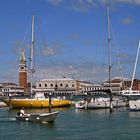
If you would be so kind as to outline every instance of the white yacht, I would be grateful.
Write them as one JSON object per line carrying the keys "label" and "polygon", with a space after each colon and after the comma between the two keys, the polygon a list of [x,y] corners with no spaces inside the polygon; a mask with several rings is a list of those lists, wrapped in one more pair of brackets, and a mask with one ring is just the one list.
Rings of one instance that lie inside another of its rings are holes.
{"label": "white yacht", "polygon": [[137,64],[139,54],[140,44],[140,39],[139,41],[139,45],[138,46],[136,58],[135,62],[134,69],[131,82],[131,86],[129,90],[124,90],[120,93],[123,93],[121,94],[127,96],[129,100],[129,109],[132,111],[140,111],[140,91],[138,90],[132,90],[134,78]]}

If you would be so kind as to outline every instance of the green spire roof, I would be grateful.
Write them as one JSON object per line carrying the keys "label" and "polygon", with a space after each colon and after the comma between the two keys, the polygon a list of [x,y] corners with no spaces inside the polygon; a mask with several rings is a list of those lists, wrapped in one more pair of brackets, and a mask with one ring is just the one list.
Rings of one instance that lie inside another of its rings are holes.
{"label": "green spire roof", "polygon": [[20,57],[20,61],[26,61],[24,53],[24,49],[22,49],[21,56]]}

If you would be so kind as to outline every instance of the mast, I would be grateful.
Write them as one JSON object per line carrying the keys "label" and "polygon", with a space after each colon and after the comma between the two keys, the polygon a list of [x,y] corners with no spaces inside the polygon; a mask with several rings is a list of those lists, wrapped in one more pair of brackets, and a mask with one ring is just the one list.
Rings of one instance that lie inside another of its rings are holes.
{"label": "mast", "polygon": [[132,90],[133,83],[135,75],[136,68],[139,55],[140,44],[140,40],[139,39],[138,50],[137,48],[137,53],[135,61],[134,69],[132,77],[130,90]]}
{"label": "mast", "polygon": [[[110,26],[110,13],[109,4],[109,0],[107,2],[107,19],[108,33],[108,52],[109,66],[109,85],[111,91],[111,56],[110,45],[111,39]],[[112,102],[113,98],[112,91],[109,93],[110,99],[110,114],[113,110],[113,106]]]}
{"label": "mast", "polygon": [[33,62],[34,52],[34,16],[35,16],[33,13],[32,18],[32,30],[31,34],[32,32],[31,36],[32,34],[31,38],[31,42],[30,55],[31,55],[30,58],[30,79],[31,89],[30,93],[31,91],[30,96],[32,99],[33,91],[33,87],[32,89],[33,83],[33,73],[35,72],[33,67],[34,61]]}
{"label": "mast", "polygon": [[107,3],[107,17],[108,31],[108,52],[109,66],[109,85],[111,89],[111,58],[110,45],[111,39],[110,26],[110,13],[109,4],[109,0]]}

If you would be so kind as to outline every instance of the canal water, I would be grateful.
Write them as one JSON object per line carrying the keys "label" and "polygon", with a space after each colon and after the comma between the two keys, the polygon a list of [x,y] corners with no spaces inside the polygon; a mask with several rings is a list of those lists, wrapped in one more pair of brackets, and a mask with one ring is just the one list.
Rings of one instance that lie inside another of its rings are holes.
{"label": "canal water", "polygon": [[[108,109],[96,110],[80,110],[76,109],[73,107],[69,108],[61,109],[55,109],[60,111],[60,112],[57,118],[54,123],[39,123],[23,122],[17,121],[15,120],[15,116],[18,110],[10,110],[7,108],[0,108],[0,140],[139,140],[140,138],[140,112],[131,112],[126,108],[122,108],[116,109],[110,114]],[[43,113],[49,111],[46,109],[27,109],[26,112],[31,113]]]}

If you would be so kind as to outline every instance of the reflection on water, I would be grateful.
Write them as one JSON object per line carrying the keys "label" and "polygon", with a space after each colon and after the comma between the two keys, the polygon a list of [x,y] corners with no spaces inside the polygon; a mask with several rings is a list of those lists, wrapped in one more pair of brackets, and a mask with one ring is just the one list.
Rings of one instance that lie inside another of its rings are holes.
{"label": "reflection on water", "polygon": [[130,111],[129,113],[129,117],[136,118],[140,118],[140,111]]}
{"label": "reflection on water", "polygon": [[110,110],[108,109],[77,109],[76,107],[75,112],[77,114],[87,113],[94,114],[103,115],[111,113],[110,112]]}

